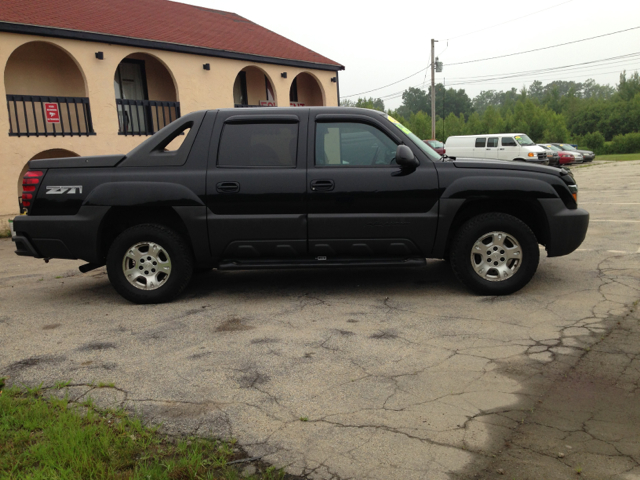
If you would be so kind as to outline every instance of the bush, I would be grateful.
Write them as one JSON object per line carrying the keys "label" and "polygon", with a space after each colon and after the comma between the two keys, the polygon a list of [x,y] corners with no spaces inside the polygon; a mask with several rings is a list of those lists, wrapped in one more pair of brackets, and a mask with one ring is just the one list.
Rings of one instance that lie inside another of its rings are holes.
{"label": "bush", "polygon": [[614,136],[611,142],[610,149],[613,150],[609,153],[616,153],[620,154],[627,153],[640,153],[640,132],[634,132],[623,135],[618,135]]}
{"label": "bush", "polygon": [[585,145],[594,152],[598,154],[602,154],[602,150],[605,142],[605,137],[598,131],[585,134],[580,143]]}

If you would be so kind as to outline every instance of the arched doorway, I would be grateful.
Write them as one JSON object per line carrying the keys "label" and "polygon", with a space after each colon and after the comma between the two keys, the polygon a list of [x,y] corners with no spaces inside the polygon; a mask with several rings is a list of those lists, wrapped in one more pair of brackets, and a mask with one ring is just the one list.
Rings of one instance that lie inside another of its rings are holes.
{"label": "arched doorway", "polygon": [[[76,157],[80,156],[76,153],[65,149],[50,149],[40,152],[34,156],[29,160],[46,159],[57,158]],[[17,180],[17,187],[18,197],[22,200],[24,199],[23,194],[23,178],[29,167],[28,161],[23,168]]]}
{"label": "arched doorway", "polygon": [[309,73],[304,72],[297,75],[294,79],[290,88],[290,106],[325,106],[323,90],[317,79]]}
{"label": "arched doorway", "polygon": [[269,77],[264,71],[257,67],[249,66],[240,71],[235,80],[233,88],[234,104],[235,108],[266,106],[277,106],[277,100],[275,94],[275,90]]}
{"label": "arched doorway", "polygon": [[114,86],[119,122],[119,134],[128,135],[151,135],[181,116],[176,85],[173,76],[167,66],[157,58],[151,55],[143,53],[135,53],[124,58],[119,64],[114,75]]}
{"label": "arched doorway", "polygon": [[84,74],[75,59],[65,50],[49,42],[33,41],[22,45],[14,50],[10,56],[5,67],[4,80],[9,112],[10,136],[88,135],[93,133],[89,102]]}

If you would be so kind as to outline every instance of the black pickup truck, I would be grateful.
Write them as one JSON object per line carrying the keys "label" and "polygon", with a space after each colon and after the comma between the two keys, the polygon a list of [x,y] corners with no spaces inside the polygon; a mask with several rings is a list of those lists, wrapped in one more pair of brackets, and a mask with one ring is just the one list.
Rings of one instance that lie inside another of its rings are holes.
{"label": "black pickup truck", "polygon": [[158,303],[174,299],[188,284],[194,271],[216,268],[222,270],[359,266],[422,266],[429,257],[449,260],[457,278],[475,293],[492,295],[509,294],[525,286],[537,270],[540,243],[551,257],[569,254],[581,244],[588,228],[589,214],[577,206],[577,186],[569,171],[523,163],[443,158],[397,121],[381,112],[362,109],[321,107],[317,108],[226,109],[195,112],[178,119],[125,155],[32,160],[23,180],[22,214],[13,220],[16,254],[44,258],[81,259],[89,263],[80,267],[83,272],[105,265],[112,285],[124,298],[137,303]]}

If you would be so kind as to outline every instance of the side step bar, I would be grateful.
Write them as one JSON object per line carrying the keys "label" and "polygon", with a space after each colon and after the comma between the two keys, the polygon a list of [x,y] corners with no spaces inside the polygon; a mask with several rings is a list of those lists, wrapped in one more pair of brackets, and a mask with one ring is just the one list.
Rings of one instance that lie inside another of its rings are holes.
{"label": "side step bar", "polygon": [[377,267],[386,266],[409,267],[420,267],[426,265],[426,258],[384,258],[374,259],[346,258],[338,260],[309,259],[293,260],[257,260],[253,259],[241,260],[228,260],[222,261],[218,267],[218,270],[242,270],[265,269],[319,268],[334,267]]}

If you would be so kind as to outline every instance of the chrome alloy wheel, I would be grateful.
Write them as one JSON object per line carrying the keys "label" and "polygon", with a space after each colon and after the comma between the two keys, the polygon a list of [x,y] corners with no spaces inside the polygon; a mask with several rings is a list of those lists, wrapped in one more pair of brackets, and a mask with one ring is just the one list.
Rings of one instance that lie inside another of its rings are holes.
{"label": "chrome alloy wheel", "polygon": [[503,281],[513,276],[518,270],[522,263],[522,248],[516,239],[512,235],[499,231],[495,231],[482,235],[473,245],[470,257],[472,266],[477,275],[488,281],[496,282]]}
{"label": "chrome alloy wheel", "polygon": [[161,246],[152,242],[141,242],[128,249],[124,256],[122,264],[123,273],[130,284],[142,290],[154,290],[165,284],[170,276],[172,267],[171,260],[166,250]]}

